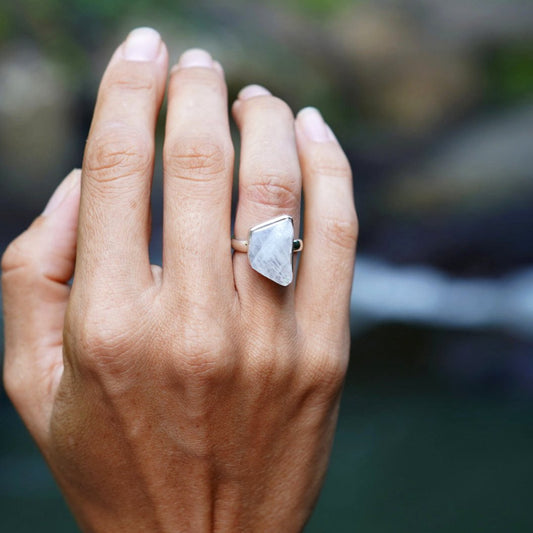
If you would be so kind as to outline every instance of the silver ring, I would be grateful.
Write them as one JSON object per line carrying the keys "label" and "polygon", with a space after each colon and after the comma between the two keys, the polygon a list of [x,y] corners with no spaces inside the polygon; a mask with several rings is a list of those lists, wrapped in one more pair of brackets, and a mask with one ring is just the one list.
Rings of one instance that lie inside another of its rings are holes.
{"label": "silver ring", "polygon": [[253,269],[262,275],[282,286],[288,286],[293,279],[292,254],[303,250],[303,243],[302,239],[294,239],[294,225],[292,217],[288,215],[283,215],[249,228],[248,240],[231,239],[231,247],[237,252],[247,253],[249,262]]}

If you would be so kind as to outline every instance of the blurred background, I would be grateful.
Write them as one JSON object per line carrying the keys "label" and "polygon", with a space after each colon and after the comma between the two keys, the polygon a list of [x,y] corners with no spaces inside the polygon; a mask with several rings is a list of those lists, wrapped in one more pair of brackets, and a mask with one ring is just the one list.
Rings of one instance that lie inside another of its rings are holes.
{"label": "blurred background", "polygon": [[[337,133],[352,162],[361,233],[352,304],[352,356],[329,475],[307,532],[533,532],[533,132],[533,2],[525,0],[316,0],[256,2],[241,0],[3,0],[0,4],[0,250],[38,215],[58,181],[80,162],[100,76],[111,53],[133,26],[152,25],[162,33],[174,61],[188,46],[206,47],[225,67],[232,100],[245,83],[262,83],[294,107],[318,106]],[[76,532],[75,525],[34,445],[2,391],[0,399],[0,532]],[[154,262],[160,261],[161,169],[158,164],[154,189]]]}

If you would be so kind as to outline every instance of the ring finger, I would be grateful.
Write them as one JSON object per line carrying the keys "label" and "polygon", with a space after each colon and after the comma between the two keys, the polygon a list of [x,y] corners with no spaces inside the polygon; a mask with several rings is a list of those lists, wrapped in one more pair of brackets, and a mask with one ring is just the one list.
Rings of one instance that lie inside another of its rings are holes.
{"label": "ring finger", "polygon": [[[263,87],[252,85],[243,89],[233,107],[233,113],[241,134],[241,156],[239,178],[239,200],[235,224],[235,236],[239,239],[248,239],[248,231],[252,227],[282,215],[292,216],[294,223],[294,233],[298,236],[301,192],[301,176],[294,132],[294,116],[286,103],[272,95]],[[235,282],[241,300],[247,300],[264,312],[270,307],[293,302],[293,283],[287,287],[281,286],[252,269],[245,253],[234,253]]]}

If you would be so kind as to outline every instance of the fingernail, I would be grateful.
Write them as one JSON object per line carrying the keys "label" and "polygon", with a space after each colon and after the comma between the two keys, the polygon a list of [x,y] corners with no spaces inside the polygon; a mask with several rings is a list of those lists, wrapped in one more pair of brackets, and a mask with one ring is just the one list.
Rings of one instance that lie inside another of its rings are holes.
{"label": "fingernail", "polygon": [[123,54],[126,59],[132,61],[153,61],[158,57],[161,44],[161,38],[158,32],[152,28],[142,27],[133,30],[127,38],[123,46]]}
{"label": "fingernail", "polygon": [[217,61],[213,61],[213,66],[215,70],[219,73],[222,78],[226,77],[225,76],[224,70],[221,64]]}
{"label": "fingernail", "polygon": [[263,87],[259,85],[254,84],[245,87],[239,92],[238,97],[239,99],[244,100],[254,97],[259,96],[264,96],[271,95],[270,91]]}
{"label": "fingernail", "polygon": [[338,142],[337,138],[331,129],[329,125],[326,124],[326,127],[328,135],[328,140]]}
{"label": "fingernail", "polygon": [[311,107],[307,107],[300,111],[297,118],[306,136],[311,140],[317,142],[325,142],[331,140],[327,127],[319,111],[315,108]]}
{"label": "fingernail", "polygon": [[45,208],[42,213],[42,216],[47,216],[60,206],[63,202],[78,185],[80,178],[80,174],[79,170],[73,170],[60,184],[56,189],[50,198]]}
{"label": "fingernail", "polygon": [[189,49],[181,55],[178,64],[178,68],[202,67],[207,68],[212,68],[214,63],[210,54],[204,50],[200,49]]}

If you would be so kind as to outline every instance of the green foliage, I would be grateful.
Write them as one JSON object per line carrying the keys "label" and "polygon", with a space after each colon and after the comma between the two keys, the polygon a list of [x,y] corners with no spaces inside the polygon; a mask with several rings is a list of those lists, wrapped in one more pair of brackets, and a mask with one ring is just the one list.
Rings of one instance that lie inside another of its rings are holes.
{"label": "green foliage", "polygon": [[529,43],[521,43],[492,50],[487,56],[485,63],[486,67],[487,99],[496,104],[501,104],[533,97],[533,42]]}
{"label": "green foliage", "polygon": [[278,0],[279,3],[289,9],[303,13],[307,13],[314,16],[320,16],[329,15],[347,6],[351,6],[360,1],[358,0]]}

